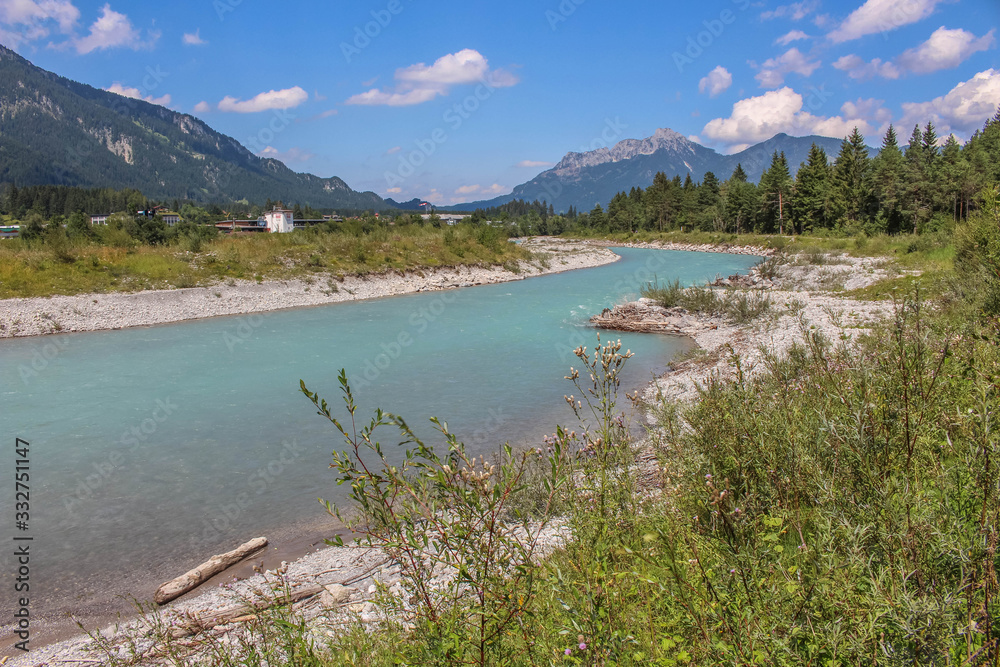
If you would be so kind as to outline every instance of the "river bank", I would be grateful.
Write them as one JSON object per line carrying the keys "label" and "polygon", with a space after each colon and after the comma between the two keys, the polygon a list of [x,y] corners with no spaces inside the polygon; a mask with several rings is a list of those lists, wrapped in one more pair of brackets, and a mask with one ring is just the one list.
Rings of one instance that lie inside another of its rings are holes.
{"label": "river bank", "polygon": [[443,268],[414,272],[338,278],[321,273],[304,280],[266,281],[233,280],[206,287],[153,290],[131,293],[107,293],[0,300],[0,338],[35,336],[58,333],[109,330],[156,325],[210,317],[249,314],[438,290],[522,280],[529,277],[609,264],[618,258],[609,248],[616,246],[683,251],[710,252],[743,255],[769,255],[770,249],[728,244],[712,245],[670,243],[628,243],[539,237],[526,240],[521,244],[535,254],[533,261],[520,263],[516,270],[508,266]]}
{"label": "river bank", "polygon": [[556,239],[532,239],[522,244],[536,254],[532,262],[521,262],[518,267],[483,267],[473,266],[365,276],[347,276],[340,280],[331,275],[319,274],[303,280],[265,281],[231,280],[207,287],[144,291],[135,293],[109,293],[0,300],[0,338],[33,336],[57,333],[110,330],[170,323],[210,317],[259,313],[283,309],[322,305],[413,293],[521,280],[529,277],[603,265],[616,261],[619,257],[606,248]]}

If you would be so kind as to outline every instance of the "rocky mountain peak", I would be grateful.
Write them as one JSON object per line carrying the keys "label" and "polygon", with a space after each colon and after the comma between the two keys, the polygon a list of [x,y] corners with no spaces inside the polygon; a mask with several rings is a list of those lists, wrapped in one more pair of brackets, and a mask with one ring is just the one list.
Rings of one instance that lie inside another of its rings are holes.
{"label": "rocky mountain peak", "polygon": [[685,155],[694,153],[693,143],[682,135],[668,128],[659,128],[652,136],[642,139],[624,139],[610,148],[605,147],[583,153],[569,152],[554,169],[559,174],[607,163],[631,159],[640,155],[651,155],[659,150],[664,149]]}

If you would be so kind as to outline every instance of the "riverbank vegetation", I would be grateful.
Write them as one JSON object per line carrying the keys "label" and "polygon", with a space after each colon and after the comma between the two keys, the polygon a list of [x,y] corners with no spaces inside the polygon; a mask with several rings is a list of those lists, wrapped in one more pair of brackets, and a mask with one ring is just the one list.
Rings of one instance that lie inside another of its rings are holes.
{"label": "riverbank vegetation", "polygon": [[54,224],[39,234],[39,239],[9,239],[0,243],[0,298],[23,297],[200,286],[227,280],[248,279],[252,280],[330,277],[464,265],[500,265],[530,259],[530,253],[511,242],[498,229],[465,225],[446,228],[413,224],[388,225],[374,221],[350,221],[331,229],[316,227],[285,234],[216,235],[214,229],[184,223],[154,232],[165,236],[161,243],[147,243],[141,237],[148,231],[134,219],[123,217],[92,228],[84,221],[79,227],[75,216],[66,228]]}

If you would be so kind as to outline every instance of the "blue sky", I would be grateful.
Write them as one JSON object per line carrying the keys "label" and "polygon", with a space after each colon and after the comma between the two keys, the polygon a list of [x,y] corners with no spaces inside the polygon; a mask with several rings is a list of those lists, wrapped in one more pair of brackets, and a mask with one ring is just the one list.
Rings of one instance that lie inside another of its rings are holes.
{"label": "blue sky", "polygon": [[997,47],[1000,4],[997,0],[853,0],[654,2],[595,0],[510,0],[505,3],[393,0],[264,3],[257,0],[181,0],[167,4],[113,0],[0,0],[0,42],[47,70],[94,86],[144,98],[198,117],[262,155],[277,157],[294,170],[344,178],[351,187],[403,200],[421,196],[441,205],[504,194],[560,160],[566,152],[592,149],[627,138],[643,138],[666,126],[721,152],[732,152],[777,134],[843,136],[857,124],[873,146],[891,121],[905,142],[915,124],[933,120],[940,133],[966,138],[1000,105],[1000,60]]}

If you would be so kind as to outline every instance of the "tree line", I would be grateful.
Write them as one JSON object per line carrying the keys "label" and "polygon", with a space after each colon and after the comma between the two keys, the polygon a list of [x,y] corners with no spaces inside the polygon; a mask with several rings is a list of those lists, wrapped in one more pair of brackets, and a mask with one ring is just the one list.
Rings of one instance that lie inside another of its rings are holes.
{"label": "tree line", "polygon": [[709,171],[698,184],[689,175],[669,178],[662,172],[656,174],[651,186],[618,193],[605,207],[599,204],[584,214],[572,210],[555,217],[545,202],[511,202],[501,207],[475,213],[479,219],[512,220],[522,233],[557,234],[570,229],[612,233],[646,231],[696,230],[729,233],[797,234],[830,230],[846,233],[918,233],[948,230],[977,206],[977,194],[990,184],[1000,181],[1000,110],[962,146],[951,134],[942,146],[932,122],[915,126],[906,145],[902,145],[894,127],[890,124],[875,155],[871,156],[864,137],[857,128],[843,140],[839,153],[832,162],[824,149],[814,144],[794,177],[784,153],[774,152],[770,166],[755,185],[739,164],[725,182]]}

